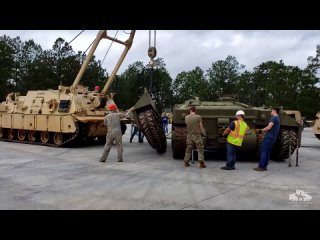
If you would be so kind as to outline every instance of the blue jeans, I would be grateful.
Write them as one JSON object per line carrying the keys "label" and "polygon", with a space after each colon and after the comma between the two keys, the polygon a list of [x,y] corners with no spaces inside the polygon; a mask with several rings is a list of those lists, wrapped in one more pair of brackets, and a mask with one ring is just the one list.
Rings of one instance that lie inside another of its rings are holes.
{"label": "blue jeans", "polygon": [[259,166],[261,168],[266,168],[268,164],[268,162],[270,158],[271,152],[274,142],[273,140],[267,138],[266,140],[265,138],[262,144]]}
{"label": "blue jeans", "polygon": [[236,146],[233,145],[228,142],[227,143],[227,161],[226,166],[229,167],[233,167],[235,166],[236,158]]}
{"label": "blue jeans", "polygon": [[165,134],[168,134],[168,123],[163,123],[163,129]]}

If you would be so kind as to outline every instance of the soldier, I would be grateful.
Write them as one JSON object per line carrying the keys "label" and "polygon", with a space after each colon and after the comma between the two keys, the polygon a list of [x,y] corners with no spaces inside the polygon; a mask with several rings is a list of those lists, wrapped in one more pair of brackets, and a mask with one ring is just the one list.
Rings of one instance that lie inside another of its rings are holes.
{"label": "soldier", "polygon": [[99,93],[100,91],[100,87],[99,86],[95,86],[94,91],[94,92]]}
{"label": "soldier", "polygon": [[108,109],[112,112],[108,114],[107,114],[104,120],[104,125],[107,126],[108,132],[107,130],[106,142],[103,153],[99,161],[101,162],[105,162],[106,161],[112,145],[112,144],[114,140],[117,146],[118,156],[118,162],[123,162],[123,158],[122,135],[120,120],[122,118],[130,118],[130,117],[129,113],[134,110],[133,106],[128,112],[128,114],[121,113],[117,113],[117,106],[114,104],[109,104]]}
{"label": "soldier", "polygon": [[199,164],[200,164],[199,168],[206,168],[206,166],[204,162],[204,144],[201,136],[201,132],[205,137],[205,130],[202,123],[202,118],[201,116],[196,114],[196,107],[191,105],[190,110],[190,114],[185,117],[185,121],[187,126],[188,136],[187,134],[186,146],[187,144],[184,161],[185,167],[189,167],[190,165],[189,163],[194,145],[196,146],[198,153]]}
{"label": "soldier", "polygon": [[243,139],[246,132],[249,128],[245,122],[244,119],[245,115],[244,111],[240,110],[236,112],[236,116],[237,120],[232,122],[222,135],[224,137],[228,135],[227,140],[227,161],[226,166],[220,168],[223,170],[235,170],[236,153],[236,149],[241,146],[242,146]]}

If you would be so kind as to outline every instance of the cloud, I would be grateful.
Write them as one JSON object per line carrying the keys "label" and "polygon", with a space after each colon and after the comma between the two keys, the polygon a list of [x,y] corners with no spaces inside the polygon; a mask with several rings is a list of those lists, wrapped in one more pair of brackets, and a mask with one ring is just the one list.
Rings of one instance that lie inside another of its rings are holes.
{"label": "cloud", "polygon": [[[168,70],[173,78],[181,71],[188,71],[194,69],[197,65],[205,71],[211,66],[212,62],[219,60],[224,59],[229,55],[235,56],[240,63],[245,65],[247,70],[251,70],[260,64],[267,61],[278,61],[283,60],[285,64],[298,66],[304,68],[307,64],[307,57],[316,54],[316,45],[320,44],[320,31],[302,30],[235,30],[157,30],[157,43],[158,57],[164,58]],[[55,40],[60,36],[68,42],[82,30],[16,30],[10,31],[0,30],[0,36],[5,34],[11,37],[20,36],[23,41],[32,39],[37,43],[41,45],[43,49],[51,48]],[[118,73],[122,73],[128,65],[136,61],[141,61],[146,64],[149,62],[147,51],[149,44],[148,36],[149,36],[148,30],[137,30],[133,45]],[[85,51],[97,34],[99,30],[86,30],[82,35],[72,42],[72,46],[75,51]],[[112,70],[120,55],[123,47],[114,43],[103,65],[109,73]],[[95,54],[98,59],[103,60],[111,41],[102,40]],[[123,38],[128,37],[121,29],[116,37]],[[117,30],[110,30],[109,34],[113,36]]]}

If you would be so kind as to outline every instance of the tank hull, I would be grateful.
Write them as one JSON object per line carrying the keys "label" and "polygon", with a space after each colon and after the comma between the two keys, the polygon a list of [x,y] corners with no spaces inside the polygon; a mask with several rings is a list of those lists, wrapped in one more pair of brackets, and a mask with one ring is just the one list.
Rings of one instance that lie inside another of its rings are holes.
{"label": "tank hull", "polygon": [[[246,156],[247,159],[259,160],[260,147],[265,134],[258,134],[256,129],[262,129],[268,125],[270,117],[271,109],[252,107],[242,103],[225,101],[217,102],[202,102],[198,100],[190,100],[182,104],[178,104],[174,106],[173,111],[172,143],[173,153],[173,158],[182,159],[185,153],[187,132],[186,125],[184,120],[185,116],[189,114],[189,106],[196,106],[197,114],[201,115],[206,133],[206,137],[204,141],[205,150],[212,151],[220,150],[226,152],[226,142],[222,135],[225,129],[229,126],[232,121],[236,120],[234,115],[238,110],[242,110],[246,113],[245,120],[250,129],[245,135],[242,146],[238,148],[238,153]],[[279,114],[281,125],[281,130],[272,153],[272,159],[280,161],[289,158],[296,148],[300,146],[302,126],[298,120],[288,115],[283,111]],[[289,144],[291,152],[289,154]]]}

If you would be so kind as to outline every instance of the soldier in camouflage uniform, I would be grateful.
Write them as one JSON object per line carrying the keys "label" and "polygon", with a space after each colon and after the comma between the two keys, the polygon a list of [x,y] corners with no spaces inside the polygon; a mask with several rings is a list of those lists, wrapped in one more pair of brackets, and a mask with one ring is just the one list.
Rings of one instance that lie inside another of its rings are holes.
{"label": "soldier in camouflage uniform", "polygon": [[116,145],[117,145],[118,157],[118,162],[123,162],[123,155],[122,138],[122,134],[120,122],[120,119],[125,118],[130,118],[129,112],[130,113],[133,109],[132,107],[129,111],[128,114],[120,113],[117,112],[117,106],[114,104],[109,104],[108,109],[112,112],[108,114],[107,114],[104,120],[104,125],[107,126],[107,131],[106,142],[103,153],[100,159],[100,162],[104,162],[106,161],[110,151],[113,142],[115,141]]}
{"label": "soldier in camouflage uniform", "polygon": [[201,116],[196,114],[196,110],[195,106],[191,106],[190,109],[190,114],[185,117],[185,121],[187,126],[188,133],[186,143],[186,149],[184,161],[185,167],[189,167],[190,166],[189,162],[191,158],[192,150],[195,146],[196,146],[198,153],[198,158],[200,166],[198,167],[202,168],[206,168],[206,166],[204,162],[204,144],[202,139],[201,132],[205,137],[205,130],[202,123],[202,118]]}

